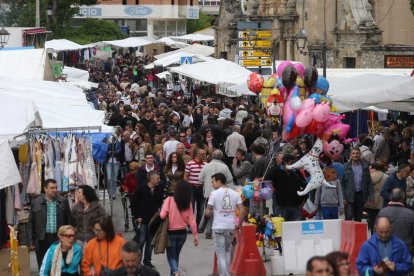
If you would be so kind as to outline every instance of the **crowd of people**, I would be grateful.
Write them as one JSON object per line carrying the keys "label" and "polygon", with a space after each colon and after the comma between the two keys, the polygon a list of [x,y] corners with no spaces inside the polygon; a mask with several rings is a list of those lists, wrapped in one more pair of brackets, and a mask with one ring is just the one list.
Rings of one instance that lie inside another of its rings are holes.
{"label": "crowd of people", "polygon": [[[144,65],[153,59],[121,54],[100,64],[87,65],[92,80],[99,83],[98,88],[87,95],[98,110],[104,111],[106,123],[116,129],[108,142],[107,161],[102,186],[106,188],[112,200],[116,199],[118,187],[130,196],[132,220],[136,234],[132,241],[127,241],[115,234],[112,218],[106,214],[93,189],[87,185],[79,187],[76,193],[77,203],[70,209],[67,199],[57,194],[56,180],[50,179],[44,182],[44,193],[32,202],[30,220],[30,243],[36,250],[37,262],[42,275],[101,275],[106,272],[110,275],[159,275],[151,261],[153,251],[166,252],[172,275],[179,276],[179,257],[188,233],[192,234],[194,247],[199,243],[198,234],[205,232],[205,239],[213,238],[220,275],[229,275],[230,261],[229,248],[232,238],[247,216],[249,204],[235,189],[250,180],[269,181],[273,187],[272,207],[270,211],[264,207],[261,213],[284,217],[285,221],[305,220],[301,209],[308,199],[316,206],[318,219],[335,219],[344,214],[346,220],[360,221],[366,217],[372,236],[362,247],[357,263],[358,269],[363,276],[368,271],[381,275],[403,275],[411,270],[412,237],[414,232],[414,167],[410,164],[413,127],[402,128],[396,121],[381,129],[375,137],[361,135],[356,145],[346,144],[343,159],[335,163],[323,156],[319,157],[326,179],[335,187],[322,186],[303,198],[296,193],[306,187],[306,172],[286,168],[309,152],[315,137],[303,136],[285,141],[281,139],[281,126],[259,106],[243,98],[231,99],[196,91],[193,97],[185,97],[178,85],[178,78],[174,78],[172,84],[156,79],[154,70],[145,70]],[[340,252],[335,252],[325,257],[315,257],[308,261],[307,275],[350,275],[348,255]],[[167,221],[166,235],[156,234],[152,227],[154,217]]]}

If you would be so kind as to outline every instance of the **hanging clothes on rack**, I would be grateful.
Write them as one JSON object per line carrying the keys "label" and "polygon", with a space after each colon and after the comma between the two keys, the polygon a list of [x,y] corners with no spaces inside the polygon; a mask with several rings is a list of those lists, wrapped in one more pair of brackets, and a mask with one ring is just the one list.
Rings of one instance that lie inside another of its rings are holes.
{"label": "hanging clothes on rack", "polygon": [[83,166],[85,184],[90,186],[96,188],[98,184],[97,180],[95,164],[94,164],[92,152],[92,141],[90,136],[88,137],[84,137],[83,141],[84,145],[83,147],[85,156]]}
{"label": "hanging clothes on rack", "polygon": [[32,140],[30,144],[31,160],[31,165],[29,178],[26,193],[29,194],[33,194],[37,195],[41,193],[41,189],[39,189],[39,180],[40,182],[39,175],[39,168],[40,166],[37,161],[38,160],[37,155],[38,157],[38,150],[39,144],[38,146],[36,141]]}

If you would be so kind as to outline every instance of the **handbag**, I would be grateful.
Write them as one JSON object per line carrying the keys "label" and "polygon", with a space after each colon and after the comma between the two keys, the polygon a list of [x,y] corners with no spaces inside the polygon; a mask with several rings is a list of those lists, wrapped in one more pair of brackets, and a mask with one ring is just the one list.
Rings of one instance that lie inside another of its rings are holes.
{"label": "handbag", "polygon": [[101,266],[101,270],[100,275],[102,276],[106,275],[115,270],[112,270],[108,268],[109,264],[109,243],[107,239],[107,266],[104,266],[103,263],[101,251],[101,242],[99,242],[99,255]]}

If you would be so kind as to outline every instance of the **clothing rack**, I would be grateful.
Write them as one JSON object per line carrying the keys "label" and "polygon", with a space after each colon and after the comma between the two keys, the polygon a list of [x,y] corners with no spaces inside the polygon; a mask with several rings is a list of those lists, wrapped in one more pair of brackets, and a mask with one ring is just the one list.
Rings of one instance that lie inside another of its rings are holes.
{"label": "clothing rack", "polygon": [[38,134],[56,133],[63,132],[70,132],[83,131],[88,130],[86,131],[94,130],[98,130],[99,132],[103,131],[101,126],[87,126],[85,127],[77,127],[57,128],[36,128],[30,129],[26,132],[16,136],[12,139],[15,139],[22,136],[28,136]]}

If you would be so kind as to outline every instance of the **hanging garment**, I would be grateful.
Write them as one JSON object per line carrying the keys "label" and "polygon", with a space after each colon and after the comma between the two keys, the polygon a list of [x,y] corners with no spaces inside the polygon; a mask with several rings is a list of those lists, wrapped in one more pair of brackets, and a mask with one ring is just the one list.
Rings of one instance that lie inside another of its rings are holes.
{"label": "hanging garment", "polygon": [[30,173],[31,163],[29,162],[26,163],[20,163],[19,166],[19,171],[22,181],[22,187],[20,195],[20,200],[24,206],[27,202],[26,195]]}
{"label": "hanging garment", "polygon": [[70,159],[71,141],[72,141],[70,136],[69,136],[64,139],[64,143],[62,145],[62,151],[64,152],[63,163],[63,171],[62,186],[61,191],[65,192],[69,190],[69,171]]}
{"label": "hanging garment", "polygon": [[69,189],[71,189],[75,188],[82,183],[81,177],[82,177],[80,173],[79,172],[78,162],[76,137],[72,135],[70,146],[69,170]]}
{"label": "hanging garment", "polygon": [[31,165],[29,178],[26,193],[30,194],[34,194],[36,195],[40,194],[39,184],[38,186],[39,180],[38,167],[36,155],[37,149],[36,142],[32,141],[31,144],[30,148],[31,152],[31,161],[32,161]]}
{"label": "hanging garment", "polygon": [[58,186],[58,191],[61,191],[62,187],[62,168],[61,153],[62,141],[59,136],[52,140],[51,141],[54,151],[54,176]]}
{"label": "hanging garment", "polygon": [[85,184],[95,188],[97,187],[97,181],[95,165],[93,160],[92,153],[92,144],[91,137],[84,139],[84,147],[85,161],[83,165],[84,171],[85,180]]}
{"label": "hanging garment", "polygon": [[18,156],[19,162],[23,163],[27,163],[28,162],[29,148],[28,144],[21,144],[19,147]]}
{"label": "hanging garment", "polygon": [[54,160],[55,159],[54,155],[54,151],[53,146],[52,139],[50,136],[49,138],[45,140],[44,147],[45,150],[44,155],[44,159],[45,167],[44,165],[45,171],[44,170],[45,178],[46,179],[55,179]]}
{"label": "hanging garment", "polygon": [[14,187],[7,187],[6,190],[6,220],[8,224],[13,225],[15,224],[14,201]]}

